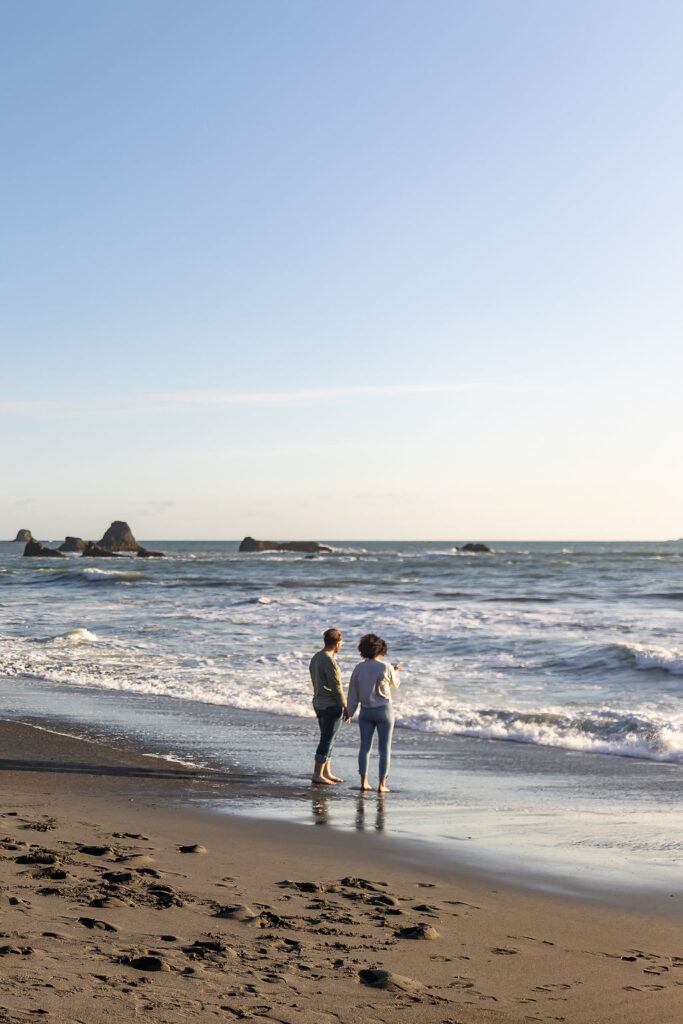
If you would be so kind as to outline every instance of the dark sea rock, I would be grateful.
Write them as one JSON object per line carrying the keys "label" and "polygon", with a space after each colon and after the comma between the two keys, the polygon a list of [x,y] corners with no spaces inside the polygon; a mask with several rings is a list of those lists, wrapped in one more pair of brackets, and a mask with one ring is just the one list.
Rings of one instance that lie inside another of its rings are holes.
{"label": "dark sea rock", "polygon": [[113,521],[97,545],[111,552],[125,552],[136,553],[140,548],[127,523],[122,521]]}
{"label": "dark sea rock", "polygon": [[288,542],[260,541],[248,536],[244,538],[239,547],[240,552],[288,551],[292,552],[315,553],[323,553],[332,551],[331,547],[311,541],[296,541]]}
{"label": "dark sea rock", "polygon": [[88,542],[82,552],[83,557],[117,557],[116,552],[115,552],[103,547],[99,544]]}
{"label": "dark sea rock", "polygon": [[88,554],[96,556],[118,553],[134,553],[141,557],[165,557],[163,552],[149,550],[140,545],[136,540],[128,524],[123,521],[114,521],[97,544],[90,546],[98,548],[97,552],[84,550],[84,555]]}
{"label": "dark sea rock", "polygon": [[492,553],[492,549],[483,543],[477,542],[468,542],[462,546],[459,550],[464,552],[479,553]]}
{"label": "dark sea rock", "polygon": [[75,552],[84,551],[87,543],[80,538],[71,536],[67,536],[63,544],[59,546],[58,550],[64,552]]}
{"label": "dark sea rock", "polygon": [[20,542],[27,543],[33,539],[31,531],[27,529],[20,529],[17,534],[15,538],[15,542]]}
{"label": "dark sea rock", "polygon": [[47,547],[35,539],[31,538],[26,545],[23,554],[24,557],[54,557],[63,558],[64,556],[60,551]]}

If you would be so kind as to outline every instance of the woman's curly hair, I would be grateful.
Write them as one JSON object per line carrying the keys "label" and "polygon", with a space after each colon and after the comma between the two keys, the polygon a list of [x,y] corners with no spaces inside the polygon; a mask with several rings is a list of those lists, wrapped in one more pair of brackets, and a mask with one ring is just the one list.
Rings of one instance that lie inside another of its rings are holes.
{"label": "woman's curly hair", "polygon": [[387,652],[387,643],[374,633],[369,633],[360,638],[358,649],[362,657],[368,659],[372,659],[378,656],[384,656]]}

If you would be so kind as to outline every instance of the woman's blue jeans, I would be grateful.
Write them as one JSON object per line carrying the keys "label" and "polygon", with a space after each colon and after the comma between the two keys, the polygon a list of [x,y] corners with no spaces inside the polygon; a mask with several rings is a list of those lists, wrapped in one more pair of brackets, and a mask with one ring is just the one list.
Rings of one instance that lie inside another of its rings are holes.
{"label": "woman's blue jeans", "polygon": [[395,718],[394,710],[391,703],[377,707],[361,707],[359,717],[360,735],[359,772],[363,777],[368,774],[369,757],[373,744],[375,729],[378,735],[379,761],[379,779],[385,779],[389,772],[391,752],[391,744]]}
{"label": "woman's blue jeans", "polygon": [[315,760],[318,765],[327,762],[331,756],[331,752],[342,722],[343,710],[342,706],[334,706],[316,711],[320,729],[320,741],[315,754]]}

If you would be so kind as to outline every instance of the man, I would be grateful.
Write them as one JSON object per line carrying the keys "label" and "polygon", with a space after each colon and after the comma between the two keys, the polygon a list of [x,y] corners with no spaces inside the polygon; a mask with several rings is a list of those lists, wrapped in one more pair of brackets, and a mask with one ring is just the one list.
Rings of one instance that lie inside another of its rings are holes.
{"label": "man", "polygon": [[315,756],[314,771],[311,780],[315,785],[334,785],[344,780],[331,773],[330,764],[331,752],[342,721],[346,717],[347,707],[342,687],[340,670],[335,659],[342,645],[342,636],[339,630],[331,628],[323,634],[324,648],[313,656],[309,668],[314,691],[313,702],[320,728],[320,740]]}

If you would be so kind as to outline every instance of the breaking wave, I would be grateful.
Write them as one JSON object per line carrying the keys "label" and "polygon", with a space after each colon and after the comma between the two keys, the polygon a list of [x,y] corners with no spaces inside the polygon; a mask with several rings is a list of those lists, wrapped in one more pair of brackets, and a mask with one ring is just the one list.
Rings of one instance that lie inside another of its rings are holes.
{"label": "breaking wave", "polygon": [[451,709],[447,718],[428,715],[400,719],[400,726],[422,731],[492,740],[508,741],[560,748],[587,753],[607,754],[683,764],[683,715],[669,719],[641,714],[627,714],[606,710],[586,710],[573,715],[556,711],[528,712],[493,708],[475,709]]}

